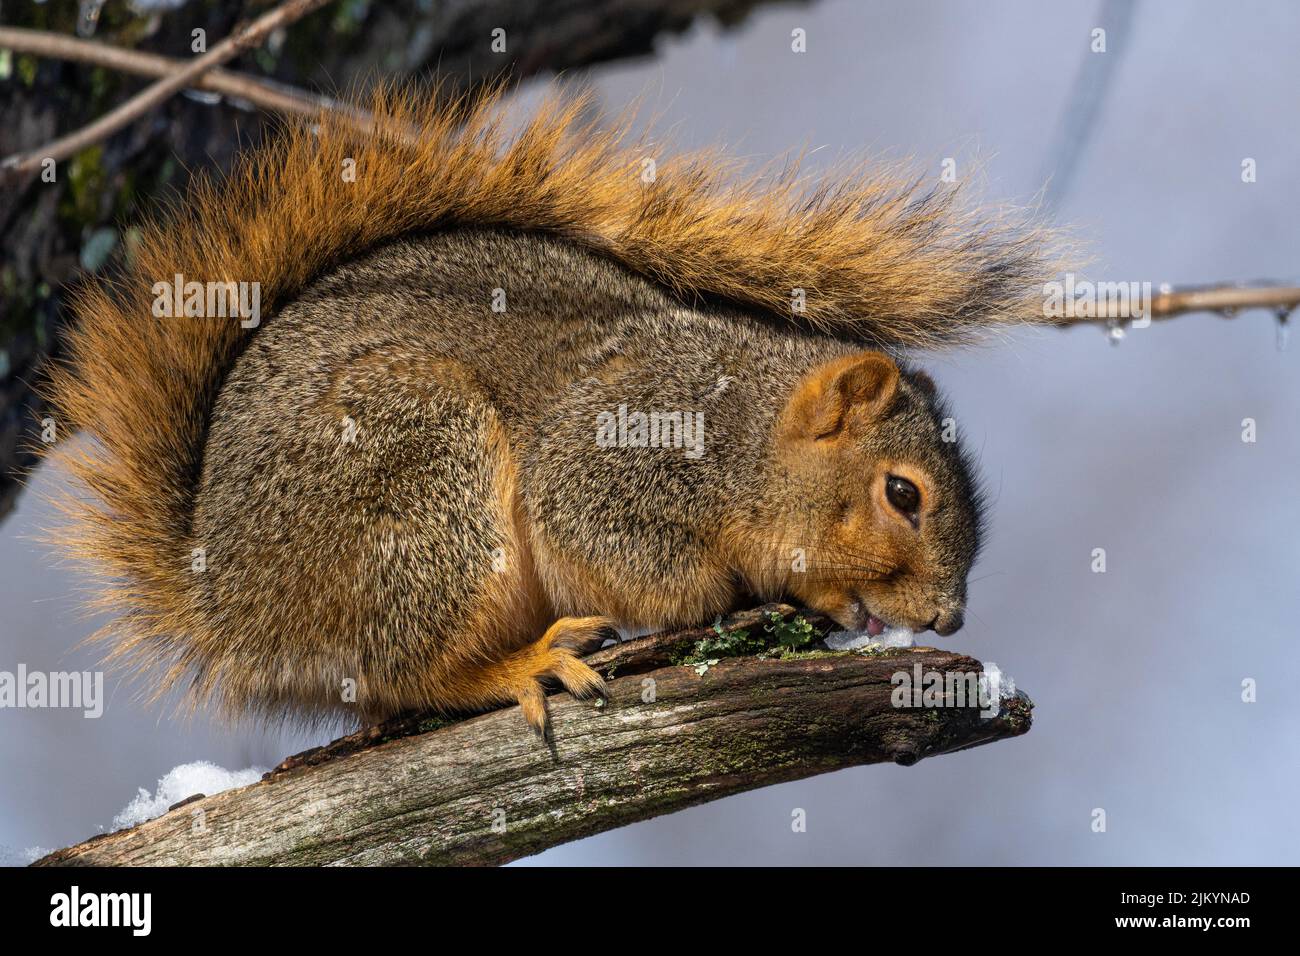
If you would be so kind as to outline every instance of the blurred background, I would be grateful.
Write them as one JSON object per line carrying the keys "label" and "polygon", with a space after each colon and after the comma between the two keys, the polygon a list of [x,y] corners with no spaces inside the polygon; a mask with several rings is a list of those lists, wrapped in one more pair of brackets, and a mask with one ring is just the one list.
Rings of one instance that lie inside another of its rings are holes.
{"label": "blurred background", "polygon": [[[556,848],[524,864],[1294,864],[1300,844],[1293,794],[1300,783],[1300,711],[1284,697],[1300,676],[1300,427],[1300,340],[1279,351],[1275,318],[1257,311],[1231,320],[1200,314],[1132,331],[1115,347],[1098,328],[1010,334],[979,350],[920,357],[951,398],[994,495],[989,545],[974,573],[966,628],[939,643],[1002,667],[1037,703],[1029,735],[907,767],[872,765],[751,792]],[[1300,277],[1299,7],[1284,0],[1226,3],[1141,0],[1132,3],[930,2],[698,3],[463,3],[334,4],[292,29],[278,53],[249,54],[234,66],[330,92],[373,72],[423,76],[436,64],[468,83],[502,68],[486,51],[495,25],[520,40],[512,61],[527,102],[562,68],[570,82],[591,85],[610,114],[642,97],[642,119],[683,147],[719,142],[757,162],[806,146],[813,171],[853,151],[913,157],[918,173],[938,176],[947,157],[993,201],[1035,199],[1092,245],[1091,275],[1108,280],[1183,283]],[[0,380],[7,467],[23,468],[15,447],[40,407],[27,389],[37,362],[57,349],[63,285],[129,248],[131,222],[195,166],[225,164],[234,145],[261,137],[260,119],[229,104],[182,97],[109,142],[53,199],[36,188],[0,200],[4,232]],[[104,717],[84,720],[79,711],[0,710],[0,842],[10,863],[91,836],[174,767],[201,759],[233,771],[266,766],[332,735],[224,728],[135,703],[131,687],[108,676]],[[0,525],[0,670],[93,670],[97,657],[77,646],[97,625],[77,610],[82,581],[33,538],[53,517],[41,498],[61,477],[41,470],[6,491],[12,510]],[[80,124],[141,85],[84,65],[0,54],[0,155],[31,147]],[[104,5],[99,38],[183,56],[196,21],[224,36],[237,16],[265,6],[174,1]],[[0,2],[0,24],[73,28],[77,4]],[[294,41],[314,29],[332,31],[338,42]],[[1092,572],[1093,549],[1106,549],[1106,573]],[[807,832],[791,832],[794,809],[807,812]],[[793,30],[806,31],[806,53],[791,50]],[[1245,418],[1256,421],[1257,441],[1242,442]],[[1092,830],[1095,808],[1106,810],[1106,832]],[[1245,680],[1257,683],[1257,701],[1242,702]],[[1242,181],[1243,160],[1254,159],[1255,182]]]}

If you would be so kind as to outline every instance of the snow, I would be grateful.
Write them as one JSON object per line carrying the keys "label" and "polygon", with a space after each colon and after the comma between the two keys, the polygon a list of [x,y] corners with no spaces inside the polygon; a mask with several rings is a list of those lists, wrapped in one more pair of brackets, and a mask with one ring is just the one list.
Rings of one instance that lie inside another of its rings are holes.
{"label": "snow", "polygon": [[871,637],[867,631],[838,631],[830,634],[824,639],[827,646],[833,650],[856,650],[872,647],[880,648],[909,647],[914,646],[914,636],[912,631],[905,627],[889,627],[877,637]]}
{"label": "snow", "polygon": [[51,850],[39,847],[31,847],[20,849],[6,845],[0,845],[0,867],[15,867],[28,866],[36,860],[48,854]]}
{"label": "snow", "polygon": [[130,827],[162,815],[173,805],[195,794],[212,795],[226,790],[251,784],[260,780],[267,768],[252,767],[237,771],[229,771],[205,760],[176,766],[158,781],[157,790],[152,794],[142,786],[132,801],[113,818],[112,830]]}
{"label": "snow", "polygon": [[1016,692],[1014,679],[1010,675],[1003,673],[996,663],[990,662],[984,662],[983,671],[980,677],[981,695],[987,702],[987,709],[991,712],[991,716],[995,716],[1000,709],[1001,702],[1015,696]]}

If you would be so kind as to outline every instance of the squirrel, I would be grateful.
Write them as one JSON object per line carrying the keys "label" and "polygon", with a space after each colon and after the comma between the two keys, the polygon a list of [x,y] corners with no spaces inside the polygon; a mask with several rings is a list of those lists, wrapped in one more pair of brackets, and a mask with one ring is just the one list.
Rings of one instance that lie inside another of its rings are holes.
{"label": "squirrel", "polygon": [[[169,214],[144,226],[133,260],[114,280],[91,281],[76,292],[68,359],[52,370],[49,392],[60,417],[89,439],[59,444],[53,454],[71,475],[58,542],[97,573],[113,660],[155,673],[154,693],[187,686],[188,700],[237,717],[372,722],[415,709],[462,713],[516,702],[535,731],[549,734],[545,690],[556,682],[578,698],[603,694],[604,680],[580,658],[619,629],[701,624],[749,599],[791,599],[872,635],[889,626],[949,635],[963,625],[968,572],[981,544],[979,483],[931,378],[902,359],[903,350],[963,344],[990,327],[1043,322],[1037,291],[1052,271],[1054,235],[1025,216],[969,209],[950,184],[925,185],[887,166],[861,164],[811,188],[794,170],[743,176],[716,150],[659,160],[621,124],[599,125],[582,99],[553,95],[513,135],[504,130],[501,89],[451,105],[391,90],[376,95],[369,130],[339,113],[294,123],[241,158],[223,181],[199,178]],[[205,315],[212,291],[255,283],[266,318],[238,310]]]}

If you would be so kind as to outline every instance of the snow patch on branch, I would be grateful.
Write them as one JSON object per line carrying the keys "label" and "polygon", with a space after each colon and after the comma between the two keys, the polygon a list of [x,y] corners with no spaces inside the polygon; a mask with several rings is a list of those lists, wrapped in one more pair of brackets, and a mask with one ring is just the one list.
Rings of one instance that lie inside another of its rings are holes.
{"label": "snow patch on branch", "polygon": [[911,647],[915,644],[914,633],[907,627],[888,627],[878,636],[871,636],[868,631],[836,631],[826,636],[825,643],[830,649],[839,651],[846,650],[858,650],[870,647],[884,648]]}
{"label": "snow patch on branch", "polygon": [[142,786],[128,805],[113,818],[112,830],[126,829],[167,813],[168,808],[196,794],[208,796],[230,789],[251,784],[260,780],[267,768],[252,767],[232,772],[207,761],[197,761],[175,767],[158,781],[157,790],[152,794]]}
{"label": "snow patch on branch", "polygon": [[0,845],[0,867],[26,867],[38,859],[48,854],[50,850],[39,847],[29,847],[22,849],[7,845]]}

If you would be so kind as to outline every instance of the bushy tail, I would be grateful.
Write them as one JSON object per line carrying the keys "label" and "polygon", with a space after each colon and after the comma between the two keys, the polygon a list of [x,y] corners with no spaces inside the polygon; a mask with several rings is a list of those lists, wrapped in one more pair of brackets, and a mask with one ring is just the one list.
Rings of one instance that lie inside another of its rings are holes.
{"label": "bushy tail", "polygon": [[222,183],[200,178],[170,216],[145,227],[131,267],[118,280],[89,285],[76,296],[69,362],[53,370],[52,393],[63,430],[80,429],[88,440],[59,445],[55,453],[82,489],[61,502],[71,520],[58,536],[73,555],[88,560],[104,584],[100,602],[115,612],[116,654],[171,666],[160,690],[192,669],[185,635],[201,627],[188,597],[191,577],[190,518],[209,412],[224,375],[251,331],[234,318],[155,317],[155,284],[174,281],[259,283],[264,315],[288,300],[328,267],[401,233],[469,225],[516,228],[562,235],[625,264],[686,297],[726,300],[768,313],[775,319],[881,345],[928,347],[964,342],[988,326],[1039,321],[1039,290],[1052,269],[1050,236],[1021,219],[967,209],[952,186],[904,179],[892,168],[858,166],[831,183],[809,186],[792,165],[775,175],[737,176],[733,164],[714,151],[669,158],[632,139],[626,123],[608,128],[584,120],[585,102],[554,97],[521,129],[507,133],[498,90],[474,101],[439,107],[436,99],[383,91],[371,106],[376,121],[367,134],[346,116],[324,115],[317,124],[297,123],[246,156]]}

